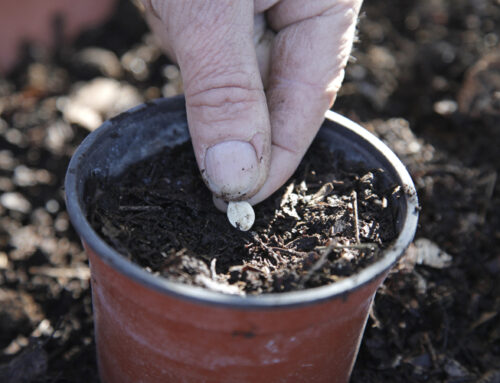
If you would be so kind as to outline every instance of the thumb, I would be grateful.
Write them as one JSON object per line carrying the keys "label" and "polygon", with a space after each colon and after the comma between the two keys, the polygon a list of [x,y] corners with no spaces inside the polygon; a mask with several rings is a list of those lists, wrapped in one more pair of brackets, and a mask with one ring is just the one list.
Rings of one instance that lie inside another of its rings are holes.
{"label": "thumb", "polygon": [[270,161],[270,124],[266,100],[253,43],[253,2],[244,0],[214,2],[190,0],[186,1],[160,1],[152,3],[164,25],[173,54],[179,65],[183,79],[189,128],[197,161],[203,177],[208,186],[216,196],[225,200],[244,200],[254,195],[266,180]]}

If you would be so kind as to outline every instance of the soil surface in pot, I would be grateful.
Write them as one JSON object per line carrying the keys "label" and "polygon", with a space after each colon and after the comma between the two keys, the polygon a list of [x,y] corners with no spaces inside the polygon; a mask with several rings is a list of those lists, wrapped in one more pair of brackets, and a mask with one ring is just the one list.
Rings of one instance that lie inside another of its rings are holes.
{"label": "soil surface in pot", "polygon": [[329,284],[352,274],[375,261],[397,235],[394,222],[394,210],[390,201],[397,197],[401,191],[399,186],[388,183],[382,169],[370,169],[359,163],[346,162],[342,152],[332,152],[323,144],[315,143],[292,178],[270,198],[255,207],[256,221],[250,232],[242,232],[232,227],[225,214],[215,209],[209,190],[205,187],[197,167],[191,144],[189,142],[133,165],[117,178],[91,178],[87,183],[86,196],[89,220],[98,233],[120,253],[154,273],[175,281],[233,294],[254,294],[284,292]]}

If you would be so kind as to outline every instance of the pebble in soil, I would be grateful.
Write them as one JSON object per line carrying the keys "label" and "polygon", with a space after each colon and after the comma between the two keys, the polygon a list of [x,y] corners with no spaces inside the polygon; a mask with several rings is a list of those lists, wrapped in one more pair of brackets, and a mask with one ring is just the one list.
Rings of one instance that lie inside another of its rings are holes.
{"label": "pebble in soil", "polygon": [[331,152],[323,145],[315,143],[292,178],[279,190],[265,201],[255,207],[255,224],[249,232],[242,232],[233,228],[225,215],[213,206],[211,195],[200,177],[190,142],[133,165],[120,177],[113,179],[92,179],[87,182],[88,219],[100,235],[120,253],[153,273],[175,281],[233,294],[252,294],[285,292],[329,284],[352,274],[375,261],[396,236],[392,200],[399,195],[399,187],[388,183],[382,170],[369,168],[357,163],[347,163],[340,152]]}

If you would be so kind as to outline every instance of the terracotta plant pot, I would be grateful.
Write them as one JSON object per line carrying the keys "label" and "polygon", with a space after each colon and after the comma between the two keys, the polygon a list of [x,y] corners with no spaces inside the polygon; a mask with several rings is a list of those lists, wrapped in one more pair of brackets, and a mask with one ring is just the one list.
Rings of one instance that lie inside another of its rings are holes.
{"label": "terracotta plant pot", "polygon": [[85,139],[71,160],[66,178],[67,207],[73,224],[81,237],[90,259],[98,362],[102,382],[348,382],[357,353],[369,310],[377,288],[413,239],[418,219],[418,203],[412,180],[401,162],[383,143],[358,125],[339,115],[329,112],[319,135],[333,147],[344,150],[347,159],[364,161],[374,167],[383,168],[389,180],[402,186],[404,195],[393,202],[396,206],[396,218],[399,235],[394,244],[386,250],[380,260],[352,276],[327,286],[300,291],[247,297],[226,295],[196,287],[175,283],[151,274],[124,258],[101,239],[86,220],[85,182],[93,174],[116,175],[130,164],[188,139],[184,98],[162,99],[139,106],[105,123]]}

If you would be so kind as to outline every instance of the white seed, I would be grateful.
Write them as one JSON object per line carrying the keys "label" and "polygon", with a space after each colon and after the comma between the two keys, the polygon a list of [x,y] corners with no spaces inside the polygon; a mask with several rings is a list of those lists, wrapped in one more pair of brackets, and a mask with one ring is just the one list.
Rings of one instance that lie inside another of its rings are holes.
{"label": "white seed", "polygon": [[228,203],[227,216],[231,224],[236,228],[242,231],[248,231],[252,226],[255,220],[255,215],[254,211],[252,207],[247,201],[243,201],[235,202],[231,201]]}

